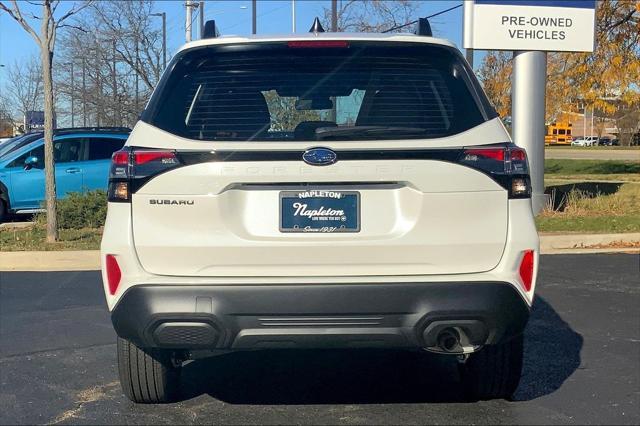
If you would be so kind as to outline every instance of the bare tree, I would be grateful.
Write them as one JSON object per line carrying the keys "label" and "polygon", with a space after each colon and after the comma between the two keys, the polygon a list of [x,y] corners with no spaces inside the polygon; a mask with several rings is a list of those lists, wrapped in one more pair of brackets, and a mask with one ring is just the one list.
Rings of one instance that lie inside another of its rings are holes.
{"label": "bare tree", "polygon": [[[338,3],[338,9],[337,30],[340,32],[381,32],[388,29],[406,24],[416,19],[416,13],[419,6],[419,2],[407,0],[346,0]],[[327,29],[331,28],[331,8],[327,7],[324,10],[323,26]]]}
{"label": "bare tree", "polygon": [[[83,120],[96,124],[133,125],[159,79],[162,71],[162,35],[158,20],[152,17],[154,2],[146,0],[136,0],[124,2],[98,2],[94,4],[75,20],[75,26],[84,28],[85,32],[71,31],[61,33],[60,42],[60,64],[67,64],[59,75],[57,86],[69,99],[73,93],[87,117]],[[75,79],[73,91],[71,87],[70,63],[74,63]]]}
{"label": "bare tree", "polygon": [[7,99],[4,95],[0,94],[0,134],[2,134],[2,126],[10,126],[11,128],[8,134],[12,134],[14,127],[16,123],[14,118],[11,112],[12,110]]}
{"label": "bare tree", "polygon": [[12,100],[11,104],[13,104],[16,110],[23,116],[29,111],[41,109],[43,92],[42,77],[42,68],[39,61],[36,57],[32,57],[28,61],[14,62],[8,69],[8,77],[7,88],[8,98]]}
{"label": "bare tree", "polygon": [[89,5],[89,1],[75,4],[58,18],[54,15],[61,2],[54,0],[45,0],[41,2],[30,2],[30,4],[37,4],[41,7],[42,16],[31,15],[31,19],[40,21],[40,35],[35,31],[23,14],[16,0],[12,0],[11,8],[0,2],[0,10],[4,11],[19,24],[27,33],[31,35],[39,46],[42,70],[44,91],[44,111],[45,121],[44,125],[45,143],[45,186],[47,219],[46,236],[47,242],[54,242],[58,239],[55,171],[53,145],[54,96],[53,91],[52,65],[57,31],[66,25],[65,21]]}

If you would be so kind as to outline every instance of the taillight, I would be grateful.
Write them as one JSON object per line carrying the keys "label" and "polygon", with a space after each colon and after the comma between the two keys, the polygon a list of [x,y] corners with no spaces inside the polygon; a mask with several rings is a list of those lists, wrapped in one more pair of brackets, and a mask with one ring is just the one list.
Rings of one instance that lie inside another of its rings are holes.
{"label": "taillight", "polygon": [[114,255],[109,254],[106,255],[105,264],[107,278],[107,282],[110,295],[114,295],[117,290],[121,280],[121,271],[116,259]]}
{"label": "taillight", "polygon": [[535,254],[533,250],[528,250],[523,252],[523,256],[519,268],[519,274],[525,291],[529,292],[531,289],[533,277],[534,268],[534,264]]}
{"label": "taillight", "polygon": [[108,196],[108,200],[112,202],[131,202],[131,193],[136,191],[151,178],[161,173],[182,165],[175,152],[176,151],[166,150],[136,149],[126,148],[113,154],[109,177]]}
{"label": "taillight", "polygon": [[506,189],[509,191],[509,198],[529,198],[531,195],[531,187],[526,153],[524,149],[512,146],[501,146],[497,147],[475,148],[464,149],[459,163],[461,163],[486,173],[491,176]]}

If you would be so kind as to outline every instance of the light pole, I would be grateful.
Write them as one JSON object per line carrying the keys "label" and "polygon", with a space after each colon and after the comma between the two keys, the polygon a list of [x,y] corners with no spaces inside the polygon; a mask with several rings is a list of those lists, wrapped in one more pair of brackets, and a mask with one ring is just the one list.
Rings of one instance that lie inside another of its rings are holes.
{"label": "light pole", "polygon": [[292,33],[295,33],[296,31],[296,9],[295,0],[292,0]]}
{"label": "light pole", "polygon": [[165,11],[160,13],[154,13],[150,15],[153,16],[157,16],[162,17],[162,32],[163,48],[162,46],[163,52],[163,69],[167,68],[166,67],[166,15]]}
{"label": "light pole", "polygon": [[252,33],[254,36],[257,32],[257,18],[256,14],[257,0],[252,0]]}
{"label": "light pole", "polygon": [[66,65],[70,65],[71,69],[71,88],[70,92],[71,104],[71,128],[75,127],[74,112],[74,100],[75,98],[74,93],[75,89],[74,80],[74,63],[72,62],[68,62],[70,63],[66,63]]}
{"label": "light pole", "polygon": [[87,127],[87,122],[86,99],[86,60],[84,56],[82,59],[82,91],[83,113],[83,127]]}
{"label": "light pole", "polygon": [[203,38],[204,22],[204,0],[200,0],[198,4],[199,6],[199,38],[201,39]]}
{"label": "light pole", "polygon": [[112,63],[113,71],[112,75],[113,87],[113,104],[114,122],[114,126],[118,126],[121,125],[121,122],[117,97],[117,77],[116,46],[116,41],[114,38],[112,41],[112,57],[113,65]]}

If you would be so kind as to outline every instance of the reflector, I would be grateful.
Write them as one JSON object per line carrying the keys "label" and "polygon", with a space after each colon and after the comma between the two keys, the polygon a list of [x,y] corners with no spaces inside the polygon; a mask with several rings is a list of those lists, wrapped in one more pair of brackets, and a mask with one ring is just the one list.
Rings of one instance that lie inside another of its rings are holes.
{"label": "reflector", "polygon": [[529,292],[531,289],[534,267],[534,250],[528,250],[524,252],[519,269],[520,277],[525,291]]}
{"label": "reflector", "polygon": [[106,257],[106,270],[108,286],[109,291],[110,295],[114,295],[118,288],[121,278],[121,271],[114,255],[108,254]]}

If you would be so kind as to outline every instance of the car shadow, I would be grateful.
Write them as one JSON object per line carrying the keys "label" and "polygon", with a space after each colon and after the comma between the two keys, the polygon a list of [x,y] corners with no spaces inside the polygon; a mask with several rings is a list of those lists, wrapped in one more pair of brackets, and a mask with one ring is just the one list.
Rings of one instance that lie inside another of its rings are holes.
{"label": "car shadow", "polygon": [[[272,405],[323,404],[435,403],[465,401],[460,381],[455,357],[419,352],[392,350],[280,350],[238,352],[190,362],[184,366],[182,377],[182,397],[184,401],[206,393],[221,401],[234,404],[267,404]],[[543,298],[537,297],[526,332],[525,359],[522,381],[515,396],[516,401],[529,400],[554,392],[579,367],[582,337],[569,327]]]}

